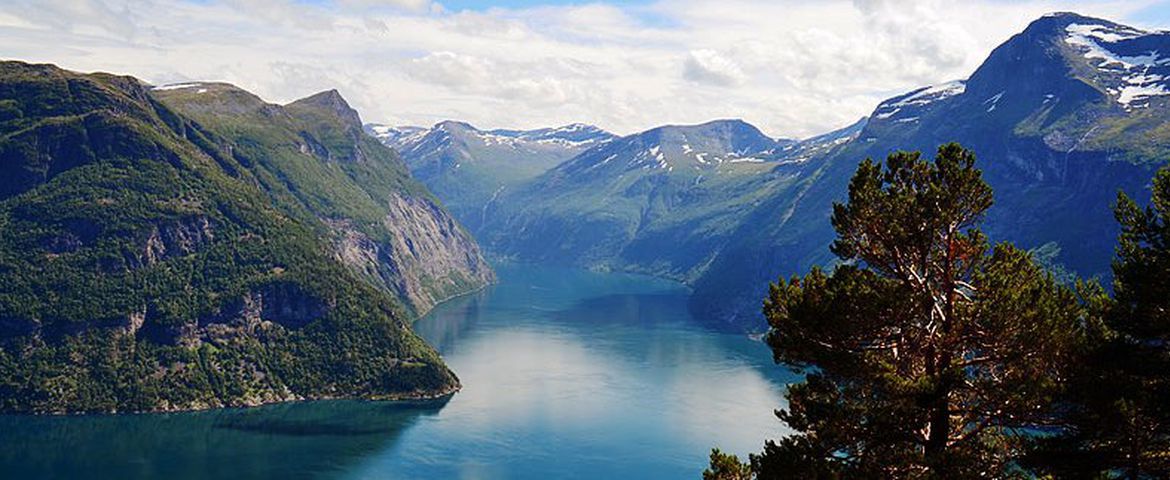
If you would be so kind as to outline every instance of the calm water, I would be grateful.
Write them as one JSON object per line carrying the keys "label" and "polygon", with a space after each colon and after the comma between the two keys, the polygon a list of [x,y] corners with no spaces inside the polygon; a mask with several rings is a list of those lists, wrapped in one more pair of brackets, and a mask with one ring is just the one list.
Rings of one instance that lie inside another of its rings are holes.
{"label": "calm water", "polygon": [[279,405],[243,410],[175,414],[54,418],[0,416],[0,478],[393,478],[699,478],[712,445],[741,454],[761,449],[763,440],[786,432],[771,411],[782,404],[784,385],[793,378],[787,371],[771,364],[768,348],[743,336],[712,332],[693,322],[686,311],[686,292],[673,283],[632,276],[537,268],[501,267],[501,283],[483,292],[445,304],[416,324],[417,331],[438,347],[464,384],[464,389],[446,402],[403,404],[337,401]]}

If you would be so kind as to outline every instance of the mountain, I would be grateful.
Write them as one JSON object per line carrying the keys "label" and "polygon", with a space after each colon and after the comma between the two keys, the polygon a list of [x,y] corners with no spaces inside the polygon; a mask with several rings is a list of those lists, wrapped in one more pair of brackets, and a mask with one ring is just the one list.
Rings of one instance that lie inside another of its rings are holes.
{"label": "mountain", "polygon": [[[593,146],[543,173],[507,189],[482,207],[483,224],[475,230],[481,243],[492,254],[524,261],[565,263],[590,268],[641,272],[677,279],[693,286],[691,307],[697,316],[723,328],[763,330],[759,307],[769,282],[836,261],[827,248],[835,236],[829,221],[833,202],[844,201],[849,180],[862,158],[883,159],[895,150],[919,150],[930,157],[940,144],[956,141],[978,153],[980,167],[996,193],[996,205],[989,211],[985,230],[994,239],[1011,241],[1032,250],[1055,270],[1107,278],[1118,229],[1110,208],[1119,189],[1144,199],[1151,174],[1170,155],[1170,56],[1170,32],[1148,32],[1103,20],[1067,13],[1044,16],[994,50],[970,78],[916,89],[881,102],[868,117],[840,130],[801,141],[770,139],[743,121],[717,121],[701,125],[661,127]],[[452,183],[444,191],[460,190]]]}
{"label": "mountain", "polygon": [[698,125],[666,126],[623,137],[589,149],[498,199],[478,237],[493,254],[525,261],[568,263],[591,268],[628,270],[660,275],[685,281],[696,279],[732,238],[735,225],[764,198],[800,188],[802,163],[799,157],[785,157],[784,152],[801,152],[796,141],[771,139],[749,124],[739,120],[721,120]]}
{"label": "mountain", "polygon": [[444,299],[479,288],[495,279],[474,240],[422,184],[411,179],[407,168],[394,152],[366,134],[359,116],[335,90],[320,93],[284,106],[272,105],[247,92],[228,84],[200,84],[178,88],[164,86],[153,90],[154,97],[223,139],[232,154],[245,160],[263,188],[281,204],[296,209],[288,213],[308,217],[329,227],[336,257],[362,277],[400,297],[413,315],[420,315]]}
{"label": "mountain", "polygon": [[[808,161],[819,165],[816,183],[799,197],[781,195],[770,198],[737,233],[737,242],[725,250],[694,285],[693,308],[700,316],[759,329],[759,304],[769,281],[833,261],[827,246],[834,236],[829,221],[832,201],[843,201],[849,179],[861,158],[883,159],[893,150],[920,150],[929,155],[942,143],[956,141],[975,151],[985,177],[995,190],[996,203],[989,212],[985,229],[993,239],[1010,241],[1045,253],[1046,261],[1083,275],[1107,277],[1118,230],[1110,208],[1120,189],[1139,198],[1148,198],[1148,181],[1170,152],[1170,59],[1157,52],[1170,52],[1170,32],[1146,32],[1104,20],[1063,12],[1042,17],[997,48],[967,80],[922,88],[880,103],[856,139],[833,152]],[[799,223],[780,221],[785,215],[800,219]]]}
{"label": "mountain", "polygon": [[400,126],[396,127],[373,123],[365,124],[366,131],[384,144],[393,148],[397,149],[403,144],[405,139],[412,137],[427,130],[426,128],[413,126]]}
{"label": "mountain", "polygon": [[420,311],[439,296],[479,287],[492,277],[474,245],[391,151],[362,133],[360,119],[336,92],[326,92],[286,106],[273,105],[230,85],[201,83],[150,88],[134,78],[101,73],[80,74],[49,66],[0,62],[0,411],[41,413],[163,411],[249,405],[289,400],[327,398],[423,398],[449,394],[459,385],[436,352],[410,330],[410,310]]}
{"label": "mountain", "polygon": [[501,194],[553,167],[560,162],[592,147],[611,141],[615,136],[593,126],[578,124],[534,130],[480,130],[464,122],[444,121],[428,129],[417,127],[395,127],[373,124],[365,126],[369,132],[400,153],[415,177],[443,200],[444,205],[474,233],[484,224],[484,213]]}

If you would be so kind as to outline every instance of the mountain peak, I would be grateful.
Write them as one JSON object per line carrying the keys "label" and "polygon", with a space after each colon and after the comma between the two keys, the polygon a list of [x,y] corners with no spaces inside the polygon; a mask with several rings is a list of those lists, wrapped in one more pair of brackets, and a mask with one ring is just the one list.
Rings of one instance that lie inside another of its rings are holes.
{"label": "mountain peak", "polygon": [[330,113],[336,116],[344,122],[347,127],[355,127],[360,129],[362,124],[358,112],[351,107],[336,89],[330,89],[293,102],[286,106],[294,109],[301,108],[306,108]]}
{"label": "mountain peak", "polygon": [[454,120],[445,120],[435,124],[431,130],[441,130],[449,132],[479,131],[479,129],[467,122]]}
{"label": "mountain peak", "polygon": [[493,130],[489,133],[530,141],[549,143],[559,143],[565,146],[584,147],[612,140],[615,136],[610,133],[592,125],[581,123],[573,123],[564,126],[531,130]]}
{"label": "mountain peak", "polygon": [[716,146],[724,152],[746,155],[763,152],[776,147],[778,143],[791,143],[790,140],[776,140],[762,133],[757,127],[740,119],[718,119],[699,124],[687,125],[669,125],[658,127],[636,135],[644,142],[657,144],[674,142],[685,145],[693,143],[709,143]]}
{"label": "mountain peak", "polygon": [[674,124],[661,126],[651,130],[667,129],[672,130],[695,130],[693,131],[706,130],[725,129],[729,131],[745,130],[758,132],[758,129],[754,126],[741,119],[717,119],[695,124]]}
{"label": "mountain peak", "polygon": [[1020,34],[1027,37],[1048,36],[1063,37],[1068,26],[1076,24],[1095,25],[1111,29],[1120,29],[1137,33],[1146,33],[1143,31],[1100,18],[1086,16],[1072,12],[1054,12],[1045,15],[1031,22]]}
{"label": "mountain peak", "polygon": [[740,119],[720,119],[692,125],[665,125],[608,142],[584,152],[560,168],[563,175],[605,176],[605,172],[639,170],[654,172],[675,172],[696,175],[725,163],[753,162],[760,163],[774,157],[784,147],[791,144],[791,140],[775,140],[765,135],[752,125]]}
{"label": "mountain peak", "polygon": [[323,105],[343,105],[347,107],[349,106],[337,89],[329,89],[306,97],[297,102],[301,102],[315,103]]}
{"label": "mountain peak", "polygon": [[1150,32],[1102,19],[1062,12],[1044,16],[1034,21],[1022,32],[995,49],[985,62],[971,77],[968,90],[980,98],[991,98],[1002,93],[1017,100],[1024,98],[1034,103],[1049,99],[1051,104],[1063,99],[1063,109],[1082,102],[1093,102],[1103,99],[1113,100],[1121,109],[1143,108],[1165,101],[1170,92],[1170,85],[1166,81],[1170,72],[1170,60],[1158,52],[1170,52],[1170,34],[1163,32]]}

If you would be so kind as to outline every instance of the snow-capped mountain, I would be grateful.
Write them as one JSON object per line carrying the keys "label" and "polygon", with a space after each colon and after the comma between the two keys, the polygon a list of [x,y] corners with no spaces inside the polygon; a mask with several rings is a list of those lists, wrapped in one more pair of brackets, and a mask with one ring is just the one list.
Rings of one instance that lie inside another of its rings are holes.
{"label": "snow-capped mountain", "polygon": [[[1045,142],[1055,149],[1081,148],[1106,139],[1102,128],[1089,132],[1095,121],[1146,115],[1143,110],[1162,110],[1170,107],[1170,33],[1145,31],[1105,20],[1068,13],[1054,13],[1036,20],[1025,30],[1000,46],[969,79],[919,89],[883,102],[874,112],[867,133],[880,137],[887,131],[906,131],[921,123],[954,123],[960,119],[967,124],[1000,128],[1025,123],[1027,128],[1050,130]],[[1052,120],[1071,115],[1081,119],[1056,126]],[[1087,136],[1090,144],[1077,145],[1077,139]],[[1115,139],[1126,136],[1125,132],[1114,131]],[[943,111],[950,119],[938,117]]]}
{"label": "snow-capped mountain", "polygon": [[443,121],[430,128],[412,127],[394,127],[368,123],[365,130],[399,152],[414,176],[440,197],[456,217],[473,232],[482,224],[486,208],[501,194],[586,150],[612,141],[615,136],[594,126],[578,124],[532,130],[481,130],[465,122]]}
{"label": "snow-capped mountain", "polygon": [[406,138],[424,132],[426,129],[422,127],[410,126],[392,126],[377,124],[367,124],[366,128],[369,133],[386,145],[392,146],[404,143]]}
{"label": "snow-capped mountain", "polygon": [[616,174],[630,170],[635,170],[688,173],[696,175],[724,164],[749,162],[760,163],[776,159],[784,149],[797,145],[793,140],[777,140],[764,135],[755,127],[741,120],[718,120],[697,125],[670,125],[627,136],[588,150],[557,168],[560,174],[573,176],[584,175],[592,177]]}
{"label": "snow-capped mountain", "polygon": [[737,243],[724,248],[695,285],[692,303],[699,316],[741,322],[758,322],[758,303],[768,282],[833,260],[827,247],[834,235],[828,220],[833,202],[841,199],[859,160],[869,157],[879,161],[895,150],[920,151],[929,157],[941,143],[958,142],[977,153],[979,167],[995,191],[995,204],[988,213],[985,230],[993,240],[1010,240],[1023,248],[1058,252],[1046,260],[1086,276],[1107,276],[1118,231],[1111,209],[1118,189],[1138,198],[1148,198],[1148,185],[1154,169],[1170,156],[1170,33],[1147,32],[1105,20],[1059,12],[1034,20],[1026,29],[1000,45],[968,79],[913,90],[880,103],[856,137],[830,153],[811,159],[818,179],[806,189],[781,191],[763,203],[754,218],[761,219],[740,229]]}
{"label": "snow-capped mountain", "polygon": [[[367,130],[385,144],[399,151],[408,162],[441,156],[449,149],[463,150],[467,153],[479,153],[479,149],[493,149],[506,155],[528,156],[534,154],[555,157],[560,160],[602,143],[612,140],[615,136],[594,126],[577,123],[560,127],[529,130],[515,130],[507,129],[481,130],[465,122],[445,121],[428,128],[409,126],[392,127],[378,124],[367,124]],[[479,156],[463,155],[468,160],[475,161]]]}
{"label": "snow-capped mountain", "polygon": [[567,148],[589,148],[613,139],[615,136],[597,127],[580,123],[575,123],[560,127],[529,130],[517,130],[499,129],[485,132],[489,135],[515,139],[519,141],[563,146]]}

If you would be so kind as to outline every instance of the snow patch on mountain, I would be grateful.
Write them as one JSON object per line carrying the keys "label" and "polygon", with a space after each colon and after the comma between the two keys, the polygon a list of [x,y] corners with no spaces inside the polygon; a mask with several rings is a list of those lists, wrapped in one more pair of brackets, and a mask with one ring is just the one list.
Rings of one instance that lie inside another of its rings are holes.
{"label": "snow patch on mountain", "polygon": [[999,101],[1003,96],[1007,92],[1002,91],[982,102],[986,105],[990,105],[985,112],[992,113],[997,107]]}
{"label": "snow patch on mountain", "polygon": [[965,92],[966,86],[965,82],[961,80],[957,80],[937,85],[931,86],[921,89],[907,97],[894,104],[894,106],[901,106],[920,105],[929,103],[961,94]]}
{"label": "snow patch on mountain", "polygon": [[883,103],[875,110],[874,119],[889,119],[910,108],[921,108],[930,104],[962,94],[966,91],[965,81],[958,80],[921,88]]}
{"label": "snow patch on mountain", "polygon": [[[192,83],[178,83],[159,86],[152,87],[152,90],[159,91],[164,91],[195,88],[202,87],[203,85],[202,83],[194,82]],[[201,91],[196,93],[201,93],[206,92],[205,88]]]}
{"label": "snow patch on mountain", "polygon": [[368,124],[367,131],[383,143],[393,147],[406,144],[414,144],[425,135],[427,129],[421,127],[409,126],[393,126],[377,124]]}
{"label": "snow patch on mountain", "polygon": [[1123,87],[1119,90],[1117,101],[1123,105],[1129,106],[1136,100],[1148,99],[1150,97],[1155,96],[1170,95],[1170,90],[1167,90],[1165,85],[1157,84],[1159,85],[1132,85]]}
{"label": "snow patch on mountain", "polygon": [[[1104,74],[1119,79],[1116,84],[1107,86],[1106,90],[1115,97],[1116,101],[1127,109],[1149,105],[1136,102],[1158,96],[1170,95],[1166,82],[1170,69],[1165,68],[1170,64],[1170,57],[1164,57],[1156,50],[1139,51],[1124,53],[1117,51],[1121,47],[1152,34],[1141,30],[1117,25],[1111,26],[1096,24],[1073,23],[1066,26],[1065,42],[1082,52],[1083,57],[1093,66]],[[1162,74],[1153,72],[1159,70]]]}
{"label": "snow patch on mountain", "polygon": [[441,154],[443,150],[455,147],[466,157],[466,151],[493,151],[497,154],[510,155],[501,151],[510,151],[524,155],[534,155],[538,152],[559,151],[582,151],[613,140],[613,135],[594,126],[576,123],[560,127],[531,130],[511,130],[507,129],[481,130],[465,122],[443,121],[430,128],[407,126],[396,127],[371,123],[366,126],[367,131],[385,144],[397,150],[408,158],[429,158]]}
{"label": "snow patch on mountain", "polygon": [[1073,23],[1066,27],[1067,36],[1065,40],[1068,44],[1080,47],[1084,50],[1084,57],[1088,59],[1103,59],[1097,66],[1104,66],[1116,63],[1127,67],[1148,62],[1151,58],[1141,57],[1122,57],[1103,47],[1098,41],[1103,41],[1109,43],[1115,43],[1125,40],[1136,38],[1146,33],[1135,29],[1111,29],[1103,25]]}

